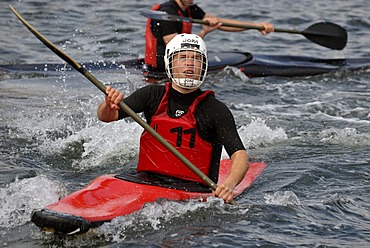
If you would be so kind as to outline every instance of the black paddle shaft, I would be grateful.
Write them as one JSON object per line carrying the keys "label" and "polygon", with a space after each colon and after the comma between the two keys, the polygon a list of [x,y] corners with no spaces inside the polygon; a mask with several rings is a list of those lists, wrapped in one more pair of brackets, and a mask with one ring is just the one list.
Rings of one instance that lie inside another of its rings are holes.
{"label": "black paddle shaft", "polygon": [[[328,48],[338,50],[342,50],[346,46],[348,37],[347,32],[344,28],[334,23],[328,22],[321,22],[312,25],[304,30],[303,31],[286,29],[278,28],[274,28],[274,32],[288,33],[293,34],[301,34],[309,40],[315,43]],[[165,21],[188,22],[201,24],[206,25],[210,25],[207,21],[174,15],[167,14],[166,12],[158,11],[148,10],[140,12],[142,15],[148,18]],[[226,23],[222,23],[223,27],[224,26],[249,29],[264,30],[266,28],[260,24],[259,26],[253,25],[242,24]]]}

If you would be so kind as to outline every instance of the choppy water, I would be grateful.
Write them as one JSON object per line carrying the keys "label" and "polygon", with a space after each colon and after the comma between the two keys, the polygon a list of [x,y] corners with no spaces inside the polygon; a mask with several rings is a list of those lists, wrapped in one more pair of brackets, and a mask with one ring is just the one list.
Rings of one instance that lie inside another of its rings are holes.
{"label": "choppy water", "polygon": [[[29,220],[32,209],[42,207],[83,186],[100,174],[132,170],[135,166],[141,127],[129,120],[108,124],[100,123],[96,117],[96,107],[103,98],[101,93],[77,72],[48,77],[0,75],[0,247],[125,247],[257,247],[370,247],[370,241],[370,97],[370,72],[342,73],[302,78],[260,78],[246,79],[236,75],[229,70],[207,78],[204,88],[215,90],[217,94],[233,111],[243,140],[250,154],[270,164],[248,191],[238,198],[239,208],[223,205],[217,198],[204,203],[157,202],[132,215],[119,218],[90,233],[72,238],[62,239],[40,232]],[[370,53],[370,8],[367,1],[289,1],[239,0],[226,2],[205,0],[199,2],[207,11],[231,18],[244,20],[269,21],[277,27],[303,29],[316,22],[324,20],[340,24],[349,31],[348,47],[341,51],[328,50],[296,35],[274,34],[264,37],[255,31],[228,34],[217,32],[208,36],[206,40],[210,51],[247,51],[271,54],[291,54],[330,58],[368,57]],[[62,48],[77,61],[121,60],[135,58],[143,54],[145,19],[139,14],[140,10],[149,9],[154,1],[35,1],[8,1],[33,25],[49,39]],[[6,2],[0,4],[0,64],[61,62],[61,60],[39,42],[11,13]],[[102,73],[95,75],[105,82],[120,88],[128,94],[144,84],[139,76]]]}

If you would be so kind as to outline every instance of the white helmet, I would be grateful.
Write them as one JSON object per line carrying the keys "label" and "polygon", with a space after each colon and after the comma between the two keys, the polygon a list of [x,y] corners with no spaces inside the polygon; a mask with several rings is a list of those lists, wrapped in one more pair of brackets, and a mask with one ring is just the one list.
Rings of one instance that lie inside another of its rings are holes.
{"label": "white helmet", "polygon": [[166,72],[171,81],[180,87],[186,89],[197,89],[203,82],[207,72],[208,64],[207,51],[205,43],[202,38],[194,34],[178,34],[167,44],[164,59]]}

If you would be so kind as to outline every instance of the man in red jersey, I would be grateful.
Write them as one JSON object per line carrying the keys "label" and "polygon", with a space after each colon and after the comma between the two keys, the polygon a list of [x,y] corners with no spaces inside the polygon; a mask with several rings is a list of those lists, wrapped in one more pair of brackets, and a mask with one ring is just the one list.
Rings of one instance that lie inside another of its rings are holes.
{"label": "man in red jersey", "polygon": [[[145,62],[151,71],[157,71],[159,72],[164,71],[164,62],[163,57],[166,44],[176,35],[182,33],[192,33],[192,23],[175,22],[165,21],[160,21],[148,19],[146,30],[146,41]],[[252,23],[220,18],[208,13],[204,12],[198,5],[194,4],[194,0],[171,0],[161,4],[156,5],[151,9],[165,12],[172,15],[177,15],[197,19],[201,19],[210,23],[210,25],[203,25],[201,30],[198,34],[202,39],[210,32],[216,29],[233,32],[243,31],[247,29],[242,28],[228,27],[222,26],[222,22],[226,23],[259,26],[263,25],[266,28],[260,32],[264,35],[268,33],[273,32],[274,28],[269,22],[259,23]]]}
{"label": "man in red jersey", "polygon": [[[129,116],[117,106],[122,99],[135,113],[143,112],[147,122],[153,128],[201,171],[210,178],[217,183],[221,154],[223,145],[233,164],[226,180],[212,193],[228,202],[234,198],[233,191],[245,176],[249,166],[247,153],[236,129],[234,117],[226,105],[215,98],[214,92],[209,90],[203,91],[199,88],[205,79],[208,65],[207,51],[204,41],[198,36],[194,34],[178,34],[167,44],[164,61],[167,75],[171,81],[165,85],[149,85],[139,89],[125,99],[121,92],[108,86],[106,90],[107,96],[98,108],[98,116],[101,121],[108,122],[115,121]],[[153,173],[196,183],[203,185],[203,181],[169,151],[165,148],[148,132],[144,131],[140,139],[140,150],[137,171]]]}

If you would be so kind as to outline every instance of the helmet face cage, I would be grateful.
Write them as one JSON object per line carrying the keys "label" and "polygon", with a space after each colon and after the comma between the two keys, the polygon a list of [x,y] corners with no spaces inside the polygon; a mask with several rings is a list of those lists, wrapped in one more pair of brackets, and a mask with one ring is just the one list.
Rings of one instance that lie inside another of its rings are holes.
{"label": "helmet face cage", "polygon": [[168,44],[166,48],[165,61],[167,75],[171,80],[175,84],[182,88],[189,89],[197,89],[203,82],[207,73],[208,63],[204,41],[199,36],[192,34],[181,34],[173,38]]}

